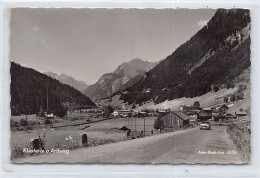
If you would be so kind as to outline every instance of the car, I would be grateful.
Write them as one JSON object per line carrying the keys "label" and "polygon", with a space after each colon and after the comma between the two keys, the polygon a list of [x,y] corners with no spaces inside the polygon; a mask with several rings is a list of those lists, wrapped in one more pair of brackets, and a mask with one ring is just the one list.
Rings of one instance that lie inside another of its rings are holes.
{"label": "car", "polygon": [[210,130],[211,128],[211,124],[209,122],[205,122],[205,121],[201,123],[200,126],[200,130]]}

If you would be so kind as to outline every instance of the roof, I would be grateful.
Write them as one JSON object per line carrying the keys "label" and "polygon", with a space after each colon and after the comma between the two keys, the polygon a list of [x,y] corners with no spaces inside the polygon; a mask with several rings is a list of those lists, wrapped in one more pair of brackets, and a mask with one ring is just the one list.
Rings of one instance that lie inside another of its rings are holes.
{"label": "roof", "polygon": [[184,120],[190,120],[190,117],[182,112],[180,111],[171,111],[169,112],[164,114],[158,117],[159,118],[161,118],[171,113],[171,114],[175,115],[181,119]]}
{"label": "roof", "polygon": [[180,111],[173,111],[170,113],[174,113],[173,114],[178,116],[182,119],[184,120],[188,120],[191,118],[189,116],[184,113]]}
{"label": "roof", "polygon": [[202,112],[201,112],[197,114],[199,115],[197,116],[202,117],[211,117],[213,115],[208,113]]}
{"label": "roof", "polygon": [[247,115],[247,112],[243,111],[241,111],[243,112],[239,111],[234,113],[237,115]]}
{"label": "roof", "polygon": [[206,110],[211,111],[213,109],[209,107],[207,108],[203,108],[204,112]]}

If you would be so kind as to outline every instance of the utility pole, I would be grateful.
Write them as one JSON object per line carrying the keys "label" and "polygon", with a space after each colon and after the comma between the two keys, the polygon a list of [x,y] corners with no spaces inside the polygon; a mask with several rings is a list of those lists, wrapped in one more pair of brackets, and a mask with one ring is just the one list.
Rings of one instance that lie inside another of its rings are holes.
{"label": "utility pole", "polygon": [[49,81],[47,79],[47,115],[48,113],[48,91]]}
{"label": "utility pole", "polygon": [[136,130],[136,116],[135,118],[135,132]]}
{"label": "utility pole", "polygon": [[144,138],[145,136],[145,116],[143,117],[144,119]]}
{"label": "utility pole", "polygon": [[132,129],[132,120],[133,120],[131,116],[131,131]]}

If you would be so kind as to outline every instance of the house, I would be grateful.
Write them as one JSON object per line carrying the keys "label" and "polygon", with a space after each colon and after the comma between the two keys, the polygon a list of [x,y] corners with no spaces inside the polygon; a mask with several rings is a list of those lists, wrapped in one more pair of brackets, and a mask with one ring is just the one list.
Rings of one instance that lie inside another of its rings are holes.
{"label": "house", "polygon": [[237,111],[239,112],[235,112],[235,113],[237,117],[238,118],[242,117],[247,116],[247,112],[245,111]]}
{"label": "house", "polygon": [[114,110],[114,112],[110,115],[115,116],[121,116],[126,117],[130,114],[132,114],[132,111],[128,109],[123,109],[121,110]]}
{"label": "house", "polygon": [[196,121],[197,119],[197,113],[198,113],[200,112],[196,110],[192,110],[184,113],[190,117],[190,121]]}
{"label": "house", "polygon": [[227,119],[231,118],[232,119],[236,118],[236,116],[229,113],[227,113],[226,116]]}
{"label": "house", "polygon": [[212,116],[213,110],[213,109],[209,107],[207,108],[203,108],[203,110],[197,114],[197,120],[202,121],[212,119],[213,115]]}
{"label": "house", "polygon": [[183,111],[183,105],[180,105],[178,109],[178,110]]}
{"label": "house", "polygon": [[54,118],[54,114],[53,113],[47,114],[47,112],[45,112],[44,115],[45,118],[53,119]]}
{"label": "house", "polygon": [[151,91],[151,89],[149,88],[145,89],[141,92],[144,93],[150,93]]}
{"label": "house", "polygon": [[100,108],[96,108],[98,109],[80,109],[79,111],[82,113],[98,113],[103,114],[104,113],[104,109]]}
{"label": "house", "polygon": [[169,109],[160,109],[162,108],[158,109],[158,113],[163,114],[167,113],[171,110]]}
{"label": "house", "polygon": [[115,116],[119,116],[119,112],[117,110],[113,110],[115,111],[110,115]]}
{"label": "house", "polygon": [[178,110],[183,111],[185,112],[190,111],[192,110],[192,106],[190,105],[180,105],[178,109]]}
{"label": "house", "polygon": [[202,111],[206,113],[212,113],[213,109],[210,107],[206,107],[208,108],[203,108]]}
{"label": "house", "polygon": [[224,105],[220,106],[219,110],[224,111],[222,112],[226,112],[229,108],[227,105],[223,104]]}
{"label": "house", "polygon": [[187,125],[189,125],[189,119],[191,118],[182,112],[180,111],[171,111],[167,113],[166,114],[159,117],[162,121],[165,129],[168,130],[172,130],[170,131],[176,130],[180,128],[182,128]]}

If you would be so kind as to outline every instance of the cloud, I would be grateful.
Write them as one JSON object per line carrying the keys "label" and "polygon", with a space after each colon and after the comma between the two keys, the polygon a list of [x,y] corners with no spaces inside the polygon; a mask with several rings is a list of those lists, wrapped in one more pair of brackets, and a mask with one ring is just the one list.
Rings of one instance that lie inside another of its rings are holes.
{"label": "cloud", "polygon": [[197,24],[200,28],[204,27],[208,22],[210,20],[203,20],[201,18]]}
{"label": "cloud", "polygon": [[40,27],[36,26],[35,26],[31,28],[33,29],[31,30],[35,31],[39,31]]}

